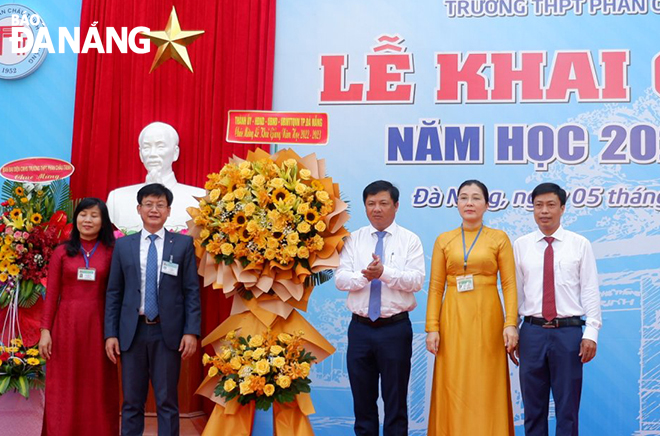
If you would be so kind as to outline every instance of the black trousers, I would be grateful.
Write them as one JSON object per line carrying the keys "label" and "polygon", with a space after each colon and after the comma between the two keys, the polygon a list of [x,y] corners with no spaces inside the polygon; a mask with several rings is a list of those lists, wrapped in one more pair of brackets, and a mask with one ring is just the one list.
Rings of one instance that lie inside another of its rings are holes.
{"label": "black trousers", "polygon": [[410,320],[406,318],[388,325],[374,327],[352,320],[349,326],[347,358],[348,371],[354,405],[355,420],[354,433],[359,436],[379,436],[379,421],[377,403],[379,390],[378,385],[380,381],[385,413],[383,431],[383,436],[402,436],[408,434],[407,395],[411,368],[412,344],[412,328]]}

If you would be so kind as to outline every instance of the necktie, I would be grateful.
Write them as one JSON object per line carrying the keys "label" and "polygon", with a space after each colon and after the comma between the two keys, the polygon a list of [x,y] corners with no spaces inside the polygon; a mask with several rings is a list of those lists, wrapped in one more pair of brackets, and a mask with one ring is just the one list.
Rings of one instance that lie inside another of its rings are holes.
{"label": "necktie", "polygon": [[157,284],[158,267],[157,252],[155,242],[157,235],[152,234],[149,235],[150,243],[147,258],[145,282],[145,314],[148,320],[154,320],[158,315]]}
{"label": "necktie", "polygon": [[[382,282],[378,279],[371,280],[371,285],[369,301],[368,316],[372,321],[376,321],[380,317],[381,311],[381,294]],[[375,254],[380,257],[382,264],[383,260],[383,241],[387,232],[382,231],[376,233],[378,240],[376,244]]]}
{"label": "necktie", "polygon": [[554,264],[554,252],[552,244],[555,238],[551,237],[544,237],[544,239],[548,244],[545,250],[544,255],[543,280],[543,291],[542,314],[547,321],[551,321],[557,317],[555,297]]}

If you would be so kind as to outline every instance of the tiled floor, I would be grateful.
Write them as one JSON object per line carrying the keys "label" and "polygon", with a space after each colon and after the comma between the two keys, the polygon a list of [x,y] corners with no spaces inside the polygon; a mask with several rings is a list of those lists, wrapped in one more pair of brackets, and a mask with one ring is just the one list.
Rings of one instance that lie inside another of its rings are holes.
{"label": "tiled floor", "polygon": [[[180,421],[180,436],[193,436],[201,435],[207,422],[207,418],[205,414],[194,418],[182,418]],[[144,436],[157,436],[157,417],[147,417],[145,420],[145,429]]]}

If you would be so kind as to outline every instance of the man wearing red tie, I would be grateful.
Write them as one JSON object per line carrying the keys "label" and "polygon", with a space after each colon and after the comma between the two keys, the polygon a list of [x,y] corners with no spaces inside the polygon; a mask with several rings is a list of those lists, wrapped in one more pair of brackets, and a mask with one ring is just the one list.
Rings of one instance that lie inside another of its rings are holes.
{"label": "man wearing red tie", "polygon": [[578,436],[578,416],[582,382],[582,366],[594,358],[597,348],[598,332],[602,324],[596,263],[590,242],[584,237],[561,227],[561,218],[564,213],[567,193],[555,183],[542,183],[532,191],[534,217],[539,229],[516,240],[514,246],[518,291],[519,315],[523,317],[518,350],[511,357],[515,364],[520,359],[520,382],[524,407],[526,436],[547,436],[550,390],[555,401],[556,435]]}

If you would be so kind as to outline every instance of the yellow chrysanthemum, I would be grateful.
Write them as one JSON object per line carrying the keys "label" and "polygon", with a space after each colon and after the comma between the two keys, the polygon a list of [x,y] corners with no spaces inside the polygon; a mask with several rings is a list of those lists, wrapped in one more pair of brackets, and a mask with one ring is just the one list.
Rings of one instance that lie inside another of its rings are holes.
{"label": "yellow chrysanthemum", "polygon": [[39,224],[41,223],[43,218],[42,217],[39,213],[34,213],[30,218],[31,222],[35,224]]}
{"label": "yellow chrysanthemum", "polygon": [[17,265],[13,264],[9,266],[7,271],[9,275],[13,276],[17,276],[20,272],[20,268]]}
{"label": "yellow chrysanthemum", "polygon": [[275,389],[274,385],[270,384],[266,384],[263,390],[265,395],[269,397],[273,395],[275,391]]}
{"label": "yellow chrysanthemum", "polygon": [[0,273],[0,282],[4,282],[3,283],[7,281],[9,276],[8,275],[7,273],[3,272],[4,273]]}
{"label": "yellow chrysanthemum", "polygon": [[234,390],[236,387],[237,386],[234,380],[233,379],[229,379],[224,382],[223,388],[226,392],[230,392]]}
{"label": "yellow chrysanthemum", "polygon": [[6,351],[10,353],[17,353],[19,349],[17,346],[13,346],[11,347],[6,347]]}
{"label": "yellow chrysanthemum", "polygon": [[276,381],[277,385],[284,389],[290,387],[291,383],[291,378],[288,376],[284,375],[280,375],[277,379]]}
{"label": "yellow chrysanthemum", "polygon": [[25,204],[29,202],[29,199],[26,197],[21,197],[21,200],[20,198],[21,203]]}
{"label": "yellow chrysanthemum", "polygon": [[14,191],[16,195],[21,196],[25,195],[24,194],[24,189],[22,187],[18,186],[19,187],[16,187]]}
{"label": "yellow chrysanthemum", "polygon": [[14,338],[10,340],[10,344],[15,346],[19,347],[23,345],[23,343],[22,339],[18,338]]}
{"label": "yellow chrysanthemum", "polygon": [[39,355],[39,351],[37,349],[33,348],[30,349],[26,351],[26,353],[29,356],[37,356]]}
{"label": "yellow chrysanthemum", "polygon": [[6,272],[10,264],[9,260],[5,259],[0,262],[0,272]]}

